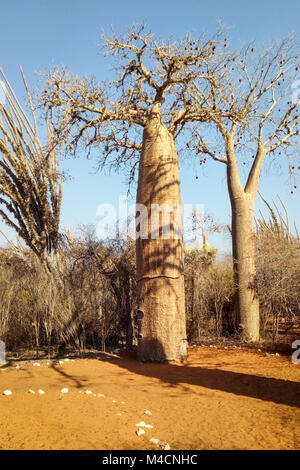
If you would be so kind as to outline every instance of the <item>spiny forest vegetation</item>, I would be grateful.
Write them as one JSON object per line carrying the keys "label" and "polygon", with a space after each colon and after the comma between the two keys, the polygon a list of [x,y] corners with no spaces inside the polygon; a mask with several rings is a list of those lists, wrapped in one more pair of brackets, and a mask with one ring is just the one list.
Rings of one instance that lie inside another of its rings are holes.
{"label": "spiny forest vegetation", "polygon": [[[267,158],[280,159],[281,152],[287,157],[290,175],[294,176],[298,167],[296,149],[299,121],[298,104],[288,98],[289,85],[298,72],[298,61],[293,38],[287,38],[255,54],[254,47],[249,46],[237,51],[228,50],[228,39],[221,28],[212,39],[186,37],[181,41],[160,41],[142,26],[134,26],[122,37],[112,32],[111,37],[103,36],[104,53],[116,59],[116,79],[99,85],[94,79],[82,79],[59,67],[42,73],[43,87],[36,101],[48,131],[48,144],[42,145],[39,139],[35,107],[24,77],[31,117],[27,116],[2,70],[6,93],[6,105],[0,103],[0,170],[1,216],[19,235],[19,244],[10,243],[0,252],[0,337],[11,351],[20,348],[55,351],[68,347],[81,351],[88,347],[105,349],[107,345],[137,345],[139,359],[145,361],[184,360],[187,354],[187,343],[199,342],[208,337],[231,337],[253,342],[266,338],[277,339],[279,334],[298,328],[300,319],[300,239],[297,231],[291,230],[285,207],[266,202],[270,217],[254,219],[254,206],[263,162]],[[59,230],[64,175],[58,171],[57,152],[73,153],[98,149],[100,167],[129,168],[131,181],[138,172],[137,204],[143,204],[151,211],[151,204],[181,204],[177,144],[179,138],[185,140],[186,152],[191,153],[204,165],[208,157],[226,165],[228,188],[232,209],[232,222],[229,228],[232,239],[232,256],[219,260],[204,235],[203,248],[185,248],[182,238],[157,239],[125,238],[103,242],[98,240],[92,228],[82,226],[80,235]],[[246,184],[242,185],[239,168],[246,157],[250,168]]]}

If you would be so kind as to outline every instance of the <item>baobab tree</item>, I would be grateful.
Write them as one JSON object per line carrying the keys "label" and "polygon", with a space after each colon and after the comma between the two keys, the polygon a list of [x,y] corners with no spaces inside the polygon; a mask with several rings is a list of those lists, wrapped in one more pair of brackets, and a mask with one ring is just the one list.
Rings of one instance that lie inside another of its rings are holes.
{"label": "baobab tree", "polygon": [[38,257],[48,274],[58,275],[54,258],[58,246],[60,211],[62,198],[63,174],[59,172],[55,145],[50,123],[46,116],[46,122],[48,133],[48,141],[46,146],[42,146],[38,133],[38,128],[32,100],[22,69],[21,71],[27,95],[27,102],[31,111],[31,117],[25,112],[14,92],[1,67],[0,74],[3,79],[1,87],[5,98],[0,103],[0,215],[5,224],[13,228],[31,251]]}
{"label": "baobab tree", "polygon": [[[178,159],[175,141],[189,122],[207,121],[207,112],[195,107],[185,90],[194,83],[199,85],[208,78],[203,66],[215,52],[209,41],[204,36],[196,39],[187,36],[181,41],[156,39],[152,33],[147,32],[144,25],[135,25],[121,37],[112,31],[110,35],[102,35],[104,55],[110,55],[116,61],[116,79],[99,84],[92,78],[80,78],[68,72],[65,68],[55,67],[48,72],[43,72],[43,90],[39,97],[39,104],[46,109],[54,126],[58,143],[65,143],[66,152],[75,153],[79,148],[90,149],[94,147],[101,152],[100,162],[102,166],[108,164],[114,167],[129,166],[132,178],[138,164],[137,215],[138,234],[136,244],[137,276],[139,305],[137,315],[140,326],[138,349],[138,358],[143,361],[185,360],[187,353],[183,267],[183,253],[181,227],[181,204]],[[158,214],[162,206],[171,208],[169,236],[163,235],[166,222],[164,214]],[[158,222],[155,239],[151,223],[155,207]],[[222,34],[221,29],[212,39],[217,44]],[[145,207],[148,215],[146,226],[144,216]]]}
{"label": "baobab tree", "polygon": [[[195,81],[190,82],[186,93],[200,112],[207,111],[209,125],[192,125],[193,145],[189,145],[200,157],[200,164],[205,164],[208,157],[226,166],[227,183],[232,210],[232,244],[238,320],[245,340],[259,341],[259,303],[256,286],[254,222],[254,208],[263,163],[266,159],[288,169],[292,182],[299,168],[299,146],[300,100],[297,91],[299,63],[296,44],[293,37],[288,37],[271,45],[264,45],[257,54],[253,44],[236,51],[227,52],[228,42],[225,37],[223,46],[218,45],[215,55],[209,55],[204,64],[205,72],[208,78],[204,89]],[[220,68],[220,53],[223,57],[223,64]],[[294,182],[293,192],[297,188]],[[242,176],[246,173],[245,182]]]}

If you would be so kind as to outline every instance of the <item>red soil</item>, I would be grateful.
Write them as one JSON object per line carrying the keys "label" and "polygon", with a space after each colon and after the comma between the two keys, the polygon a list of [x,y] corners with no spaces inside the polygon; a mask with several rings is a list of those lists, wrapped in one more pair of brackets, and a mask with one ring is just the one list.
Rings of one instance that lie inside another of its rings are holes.
{"label": "red soil", "polygon": [[[60,364],[41,360],[41,367],[33,367],[34,361],[20,362],[0,369],[0,449],[96,449],[100,450],[133,449],[159,449],[162,442],[168,442],[172,449],[300,449],[300,364],[292,364],[290,357],[267,356],[262,352],[237,349],[200,347],[190,349],[188,361],[184,364],[143,364],[136,361],[134,352],[123,352],[120,357],[99,354],[99,359],[78,359]],[[142,421],[154,427],[145,429],[145,435],[136,436],[137,424]],[[29,389],[46,391],[44,395],[27,393]],[[87,390],[106,395],[101,397],[83,393]],[[151,436],[160,440],[158,446],[149,442]],[[5,397],[2,392],[8,389],[14,393]],[[61,388],[69,388],[69,393],[61,394]],[[151,410],[152,416],[144,414],[145,410]],[[15,369],[16,364],[22,369]]]}

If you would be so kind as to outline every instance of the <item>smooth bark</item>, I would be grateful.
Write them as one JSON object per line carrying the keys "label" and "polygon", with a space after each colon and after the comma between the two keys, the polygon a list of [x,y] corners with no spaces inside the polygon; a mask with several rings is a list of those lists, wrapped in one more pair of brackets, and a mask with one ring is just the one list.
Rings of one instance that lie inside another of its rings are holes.
{"label": "smooth bark", "polygon": [[254,212],[255,196],[245,191],[240,182],[236,160],[232,158],[227,167],[227,179],[232,211],[232,245],[234,276],[236,291],[236,309],[239,325],[242,330],[242,339],[252,342],[259,341],[260,324],[259,303],[256,291],[255,284],[256,269],[255,266],[255,245],[254,222]]}

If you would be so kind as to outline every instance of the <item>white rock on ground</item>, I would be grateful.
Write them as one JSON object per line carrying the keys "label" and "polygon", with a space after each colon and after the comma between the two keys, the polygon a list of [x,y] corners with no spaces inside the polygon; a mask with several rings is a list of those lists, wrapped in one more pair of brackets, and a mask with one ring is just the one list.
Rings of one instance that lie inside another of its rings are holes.
{"label": "white rock on ground", "polygon": [[159,443],[159,439],[153,438],[152,438],[148,441],[150,442],[157,445]]}
{"label": "white rock on ground", "polygon": [[162,443],[160,447],[164,450],[171,450],[170,445],[166,442],[164,443]]}
{"label": "white rock on ground", "polygon": [[63,393],[68,393],[69,391],[69,389],[68,388],[64,388],[61,390],[61,393],[65,394]]}
{"label": "white rock on ground", "polygon": [[33,394],[35,394],[35,391],[31,389],[30,390],[29,388],[28,393]]}
{"label": "white rock on ground", "polygon": [[145,432],[143,429],[139,428],[136,432],[137,435],[140,436],[146,433]]}
{"label": "white rock on ground", "polygon": [[99,397],[103,397],[103,398],[106,396],[100,393],[97,393],[96,396]]}
{"label": "white rock on ground", "polygon": [[151,416],[152,415],[151,411],[147,410],[143,413],[146,415]]}
{"label": "white rock on ground", "polygon": [[36,362],[32,364],[34,365],[32,366],[38,366],[38,368],[41,364]]}
{"label": "white rock on ground", "polygon": [[145,422],[141,421],[140,423],[136,424],[136,426],[141,427],[149,428],[153,428],[153,426],[151,425],[146,424]]}
{"label": "white rock on ground", "polygon": [[87,390],[83,393],[90,395],[94,393],[93,392],[89,390]]}
{"label": "white rock on ground", "polygon": [[38,393],[41,395],[45,394],[45,393],[41,388],[40,390],[39,388]]}
{"label": "white rock on ground", "polygon": [[3,393],[3,395],[9,396],[7,395],[12,395],[12,391],[8,390],[5,390]]}

